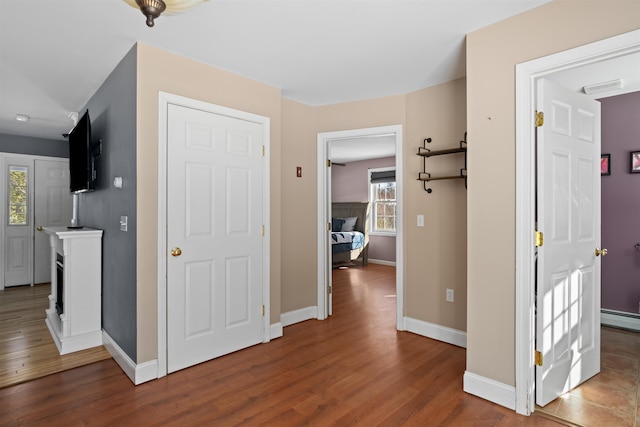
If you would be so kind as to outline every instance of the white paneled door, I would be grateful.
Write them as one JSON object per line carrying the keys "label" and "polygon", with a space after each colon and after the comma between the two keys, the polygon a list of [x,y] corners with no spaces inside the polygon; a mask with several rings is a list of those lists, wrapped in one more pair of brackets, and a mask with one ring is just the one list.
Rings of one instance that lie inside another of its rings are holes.
{"label": "white paneled door", "polygon": [[538,184],[537,216],[538,230],[543,232],[545,242],[538,248],[537,285],[536,347],[542,354],[542,365],[536,367],[536,404],[543,406],[600,372],[600,257],[596,255],[600,238],[600,104],[580,94],[570,92],[543,79],[538,82],[537,110],[544,113],[544,124],[537,128]]}
{"label": "white paneled door", "polygon": [[262,342],[264,337],[263,322],[263,189],[262,182],[263,160],[263,128],[261,124],[187,107],[168,104],[167,153],[167,371],[172,372]]}
{"label": "white paneled door", "polygon": [[51,248],[48,235],[43,231],[43,227],[63,227],[69,225],[72,215],[72,197],[69,186],[69,167],[67,159],[51,160],[36,159],[34,177],[35,184],[34,211],[35,220],[34,249],[34,283],[43,283],[51,281]]}

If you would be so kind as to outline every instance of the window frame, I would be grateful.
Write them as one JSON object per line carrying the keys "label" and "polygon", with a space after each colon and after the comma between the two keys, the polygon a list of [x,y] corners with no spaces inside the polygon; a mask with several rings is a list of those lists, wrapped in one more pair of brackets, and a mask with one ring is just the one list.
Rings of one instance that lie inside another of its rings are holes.
{"label": "window frame", "polygon": [[[21,227],[30,225],[31,204],[30,197],[30,192],[31,178],[30,169],[28,166],[20,165],[7,165],[6,186],[7,197],[6,202],[7,202],[6,209],[6,227]],[[11,207],[16,205],[12,204],[11,195],[11,188],[12,182],[11,175],[13,171],[18,172],[23,172],[25,175],[25,186],[24,223],[11,223]]]}
{"label": "window frame", "polygon": [[[374,172],[396,171],[395,165],[388,167],[372,168],[368,169],[367,181],[368,191],[368,199],[371,207],[371,211],[369,221],[369,235],[388,236],[397,236],[397,223],[398,219],[397,210],[397,193],[395,199],[396,207],[395,211],[396,225],[394,231],[378,230],[376,228],[376,210],[375,189],[378,183],[371,183],[371,177]],[[397,191],[397,181],[393,181],[395,186],[396,193]]]}

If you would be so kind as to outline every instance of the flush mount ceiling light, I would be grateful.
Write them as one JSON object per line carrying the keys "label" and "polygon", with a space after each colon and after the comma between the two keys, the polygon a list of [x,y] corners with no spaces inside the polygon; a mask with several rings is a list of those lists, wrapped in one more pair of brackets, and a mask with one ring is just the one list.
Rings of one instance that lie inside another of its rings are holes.
{"label": "flush mount ceiling light", "polygon": [[618,90],[622,88],[622,79],[617,79],[611,81],[599,83],[591,85],[584,86],[583,89],[584,93],[588,95],[615,90]]}
{"label": "flush mount ceiling light", "polygon": [[27,122],[31,119],[30,118],[28,115],[22,114],[16,114],[16,120],[20,122]]}
{"label": "flush mount ceiling light", "polygon": [[124,0],[126,3],[135,8],[139,8],[143,15],[147,16],[146,24],[150,27],[154,27],[154,19],[159,17],[164,12],[168,15],[181,13],[190,9],[195,6],[209,0]]}

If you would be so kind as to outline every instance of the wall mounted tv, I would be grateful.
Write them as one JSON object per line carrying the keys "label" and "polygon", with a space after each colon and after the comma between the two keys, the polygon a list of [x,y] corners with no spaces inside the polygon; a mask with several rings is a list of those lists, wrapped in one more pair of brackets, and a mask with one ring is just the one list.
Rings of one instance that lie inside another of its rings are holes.
{"label": "wall mounted tv", "polygon": [[69,134],[69,157],[70,179],[70,192],[76,193],[94,190],[96,180],[95,159],[92,152],[93,148],[91,137],[91,124],[88,110],[87,109],[76,125]]}

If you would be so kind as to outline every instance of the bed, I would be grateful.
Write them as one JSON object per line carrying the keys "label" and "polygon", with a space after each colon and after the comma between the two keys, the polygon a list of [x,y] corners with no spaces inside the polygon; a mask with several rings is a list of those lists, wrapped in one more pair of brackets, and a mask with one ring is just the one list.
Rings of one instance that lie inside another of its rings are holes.
{"label": "bed", "polygon": [[332,231],[331,235],[332,251],[332,262],[334,266],[337,266],[357,260],[361,262],[363,266],[367,266],[368,262],[368,253],[369,237],[368,233],[370,208],[368,202],[351,202],[347,203],[332,203]]}

